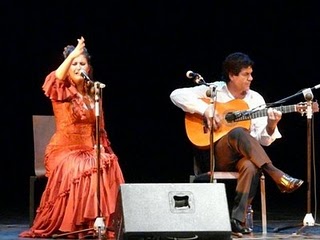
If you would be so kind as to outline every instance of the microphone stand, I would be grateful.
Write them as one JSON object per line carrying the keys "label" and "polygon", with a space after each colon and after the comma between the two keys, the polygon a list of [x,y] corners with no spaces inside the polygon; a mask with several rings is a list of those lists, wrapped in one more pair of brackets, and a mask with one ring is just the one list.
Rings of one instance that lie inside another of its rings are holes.
{"label": "microphone stand", "polygon": [[94,223],[93,228],[90,228],[71,232],[60,234],[55,234],[51,237],[54,238],[58,238],[69,235],[79,233],[91,231],[93,230],[97,232],[99,240],[105,239],[106,238],[102,236],[106,233],[106,229],[103,217],[101,216],[100,199],[101,201],[100,188],[100,167],[101,169],[100,162],[101,157],[100,130],[100,112],[101,114],[100,106],[102,102],[102,91],[101,89],[105,87],[105,84],[98,82],[94,82],[89,79],[85,79],[87,80],[94,84],[95,96],[94,95],[95,104],[94,108],[95,112],[95,122],[96,120],[95,129],[96,127],[95,134],[96,144],[94,147],[96,151],[97,176],[97,207],[98,213]]}
{"label": "microphone stand", "polygon": [[214,124],[213,124],[215,112],[215,106],[216,92],[216,86],[212,84],[205,84],[210,86],[207,92],[206,93],[207,96],[210,97],[210,105],[209,103],[210,111],[210,154],[210,183],[213,183],[214,181],[214,172],[215,166],[214,147]]}
{"label": "microphone stand", "polygon": [[101,154],[100,133],[100,112],[101,114],[100,108],[102,97],[102,91],[101,89],[105,87],[105,85],[99,82],[94,82],[95,96],[95,105],[96,127],[96,143],[95,147],[96,151],[97,173],[97,205],[98,215],[94,223],[94,229],[98,234],[98,239],[102,239],[102,235],[106,233],[106,229],[103,217],[101,216],[100,199],[101,201],[100,188],[100,168],[101,168],[100,164]]}
{"label": "microphone stand", "polygon": [[216,87],[217,86],[212,83],[210,83],[210,84],[205,81],[201,75],[197,74],[195,77],[194,81],[198,84],[200,84],[208,86],[209,88],[206,92],[207,97],[210,97],[210,102],[209,104],[210,108],[210,112],[209,116],[210,120],[210,125],[208,126],[210,130],[209,139],[210,137],[210,173],[209,171],[210,177],[210,183],[216,182],[214,178],[215,161],[214,154],[214,131],[213,124],[215,112],[215,102],[217,94],[216,91]]}
{"label": "microphone stand", "polygon": [[95,96],[94,94],[95,106],[94,105],[96,121],[95,127],[96,127],[95,131],[96,135],[96,143],[95,147],[96,151],[97,176],[97,207],[98,215],[94,223],[94,227],[93,228],[98,234],[98,240],[102,239],[102,235],[106,233],[106,229],[103,217],[101,215],[100,200],[101,202],[100,187],[100,168],[101,168],[100,164],[101,154],[100,133],[100,112],[101,114],[100,106],[102,102],[102,90],[105,86],[106,85],[97,81],[93,82],[90,78],[86,73],[86,72],[81,69],[81,75],[89,82],[94,85],[94,90]]}
{"label": "microphone stand", "polygon": [[282,100],[276,102],[273,104],[281,103],[298,95],[303,94],[305,99],[307,103],[307,109],[306,113],[307,121],[307,212],[304,218],[302,223],[290,226],[287,226],[279,228],[276,228],[272,231],[277,232],[287,229],[302,226],[294,235],[298,235],[305,227],[310,226],[320,225],[320,224],[316,224],[311,212],[311,188],[312,174],[311,170],[312,160],[313,153],[312,155],[313,138],[314,134],[313,133],[313,129],[312,125],[313,119],[312,120],[313,112],[313,97],[312,89],[316,89],[320,87],[320,84],[312,88],[308,88],[298,92],[297,93]]}

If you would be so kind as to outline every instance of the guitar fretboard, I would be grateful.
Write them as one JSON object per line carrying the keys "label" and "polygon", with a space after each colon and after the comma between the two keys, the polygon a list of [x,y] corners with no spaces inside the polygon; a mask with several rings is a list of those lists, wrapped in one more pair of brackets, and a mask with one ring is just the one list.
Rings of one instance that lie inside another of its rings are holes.
{"label": "guitar fretboard", "polygon": [[[268,108],[265,108],[260,110],[246,111],[242,111],[242,113],[241,117],[237,118],[234,120],[235,122],[240,121],[242,121],[257,118],[267,116],[267,114]],[[286,113],[295,112],[297,111],[296,106],[297,105],[289,105],[285,106],[281,106],[273,108],[275,109],[282,112],[282,113]]]}

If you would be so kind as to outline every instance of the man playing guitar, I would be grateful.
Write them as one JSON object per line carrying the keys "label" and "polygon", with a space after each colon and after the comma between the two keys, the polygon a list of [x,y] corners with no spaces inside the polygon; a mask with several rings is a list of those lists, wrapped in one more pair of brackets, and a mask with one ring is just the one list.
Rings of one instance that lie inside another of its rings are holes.
{"label": "man playing guitar", "polygon": [[[269,145],[281,136],[277,126],[282,116],[282,109],[272,108],[265,108],[266,104],[264,98],[257,92],[249,88],[253,79],[252,75],[254,62],[245,53],[237,52],[228,55],[223,63],[223,81],[214,82],[216,97],[215,102],[210,104],[211,97],[207,96],[208,86],[202,85],[186,88],[180,88],[175,90],[170,94],[170,98],[175,105],[186,112],[186,124],[188,137],[195,146],[201,149],[208,149],[210,140],[210,131],[213,127],[213,135],[215,164],[215,170],[220,171],[238,171],[239,175],[233,207],[231,213],[231,227],[233,233],[248,234],[253,230],[245,226],[246,207],[250,204],[256,193],[258,186],[260,171],[267,173],[283,193],[290,193],[296,190],[303,184],[303,180],[294,178],[274,166],[271,160],[266,153],[263,147]],[[291,106],[289,111],[300,111],[296,106]],[[252,108],[252,112],[244,111]],[[225,104],[226,108],[221,107]],[[243,120],[243,124],[239,123]]]}

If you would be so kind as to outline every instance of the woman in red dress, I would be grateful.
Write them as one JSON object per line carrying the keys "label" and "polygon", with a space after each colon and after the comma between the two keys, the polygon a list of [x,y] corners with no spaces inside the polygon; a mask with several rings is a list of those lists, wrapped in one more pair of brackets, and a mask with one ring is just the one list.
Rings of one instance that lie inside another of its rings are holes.
{"label": "woman in red dress", "polygon": [[[39,238],[47,238],[57,235],[70,233],[67,238],[82,238],[89,233],[83,229],[93,229],[96,219],[101,216],[106,226],[110,226],[111,222],[110,215],[115,212],[116,199],[120,183],[124,183],[124,178],[116,156],[111,147],[104,126],[104,120],[102,111],[100,107],[100,125],[99,129],[100,143],[100,151],[96,150],[96,125],[97,119],[95,99],[95,86],[81,75],[82,70],[92,78],[92,67],[90,63],[90,57],[85,46],[85,40],[81,36],[76,46],[68,45],[64,50],[64,60],[58,68],[47,76],[42,87],[45,95],[51,100],[56,123],[56,131],[46,148],[45,159],[46,174],[48,181],[40,202],[32,227],[28,230],[19,234],[20,237]],[[97,166],[97,159],[99,159],[100,172],[98,185]],[[99,195],[97,185],[100,186]]]}

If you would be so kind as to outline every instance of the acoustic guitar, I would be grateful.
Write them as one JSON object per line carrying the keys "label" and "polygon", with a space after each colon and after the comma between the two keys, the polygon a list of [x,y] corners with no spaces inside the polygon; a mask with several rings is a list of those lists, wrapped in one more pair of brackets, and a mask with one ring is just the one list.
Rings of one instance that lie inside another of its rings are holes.
{"label": "acoustic guitar", "polygon": [[[222,117],[221,126],[218,130],[213,133],[213,142],[215,142],[228,133],[228,132],[237,127],[242,127],[248,129],[250,128],[251,120],[252,119],[260,117],[267,116],[267,112],[268,108],[265,108],[257,110],[249,110],[247,103],[241,99],[235,99],[228,102],[224,103],[215,102],[215,109]],[[185,124],[187,136],[191,143],[197,147],[201,149],[206,149],[210,147],[210,132],[203,117],[198,114],[185,113]],[[308,105],[306,102],[302,102],[302,103],[291,105],[275,107],[273,108],[283,113],[298,112],[302,114],[302,115],[306,113]],[[317,102],[313,102],[311,107],[313,112],[318,112],[319,110]],[[206,98],[202,100],[207,102]]]}

